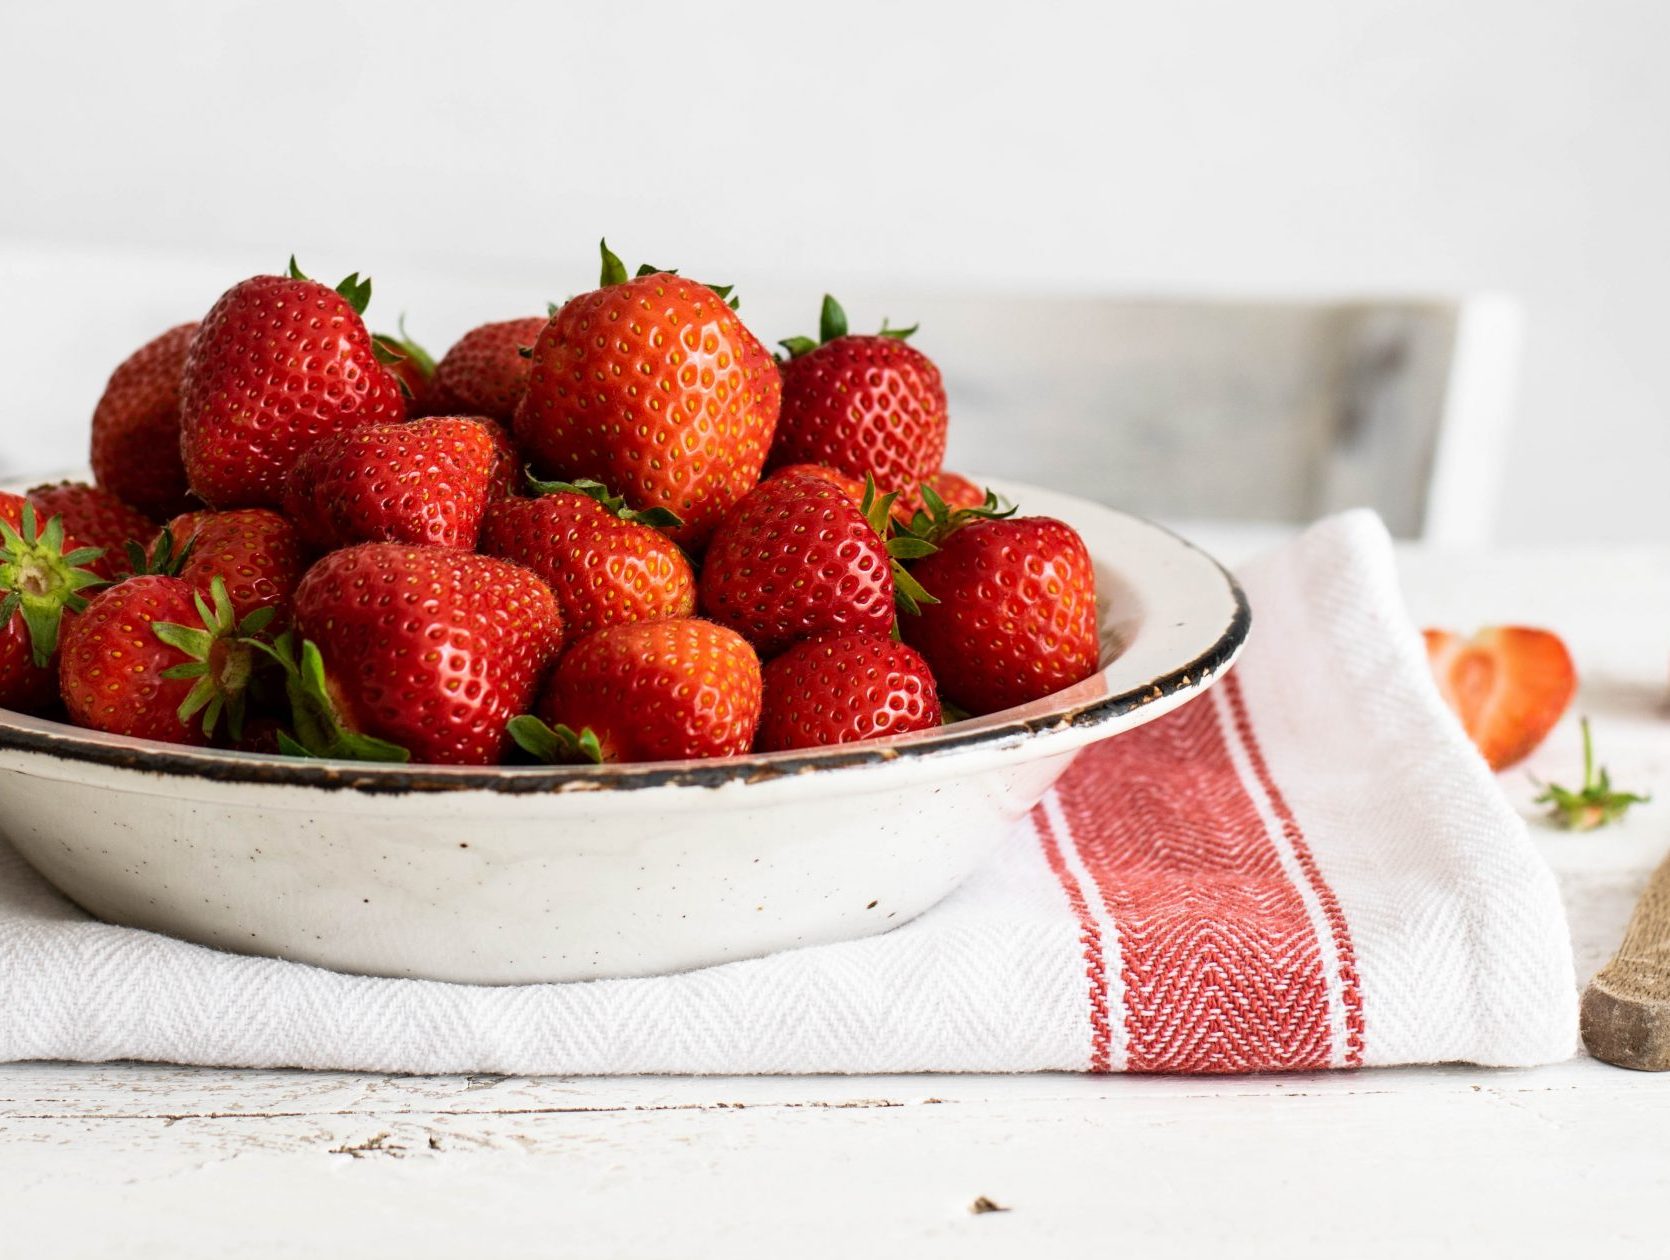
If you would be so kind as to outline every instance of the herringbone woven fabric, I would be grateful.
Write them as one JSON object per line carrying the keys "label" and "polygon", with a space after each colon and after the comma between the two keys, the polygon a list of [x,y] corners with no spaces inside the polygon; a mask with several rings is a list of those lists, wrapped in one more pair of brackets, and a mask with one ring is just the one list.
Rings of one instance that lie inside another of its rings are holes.
{"label": "herringbone woven fabric", "polygon": [[1428,679],[1419,639],[1401,609],[1386,532],[1371,515],[1330,520],[1243,573],[1256,624],[1241,665],[1206,696],[1156,723],[1089,749],[985,869],[935,910],[885,936],[656,979],[496,988],[345,976],[285,962],[240,957],[90,920],[46,887],[10,850],[0,849],[0,1058],[143,1059],[209,1064],[445,1072],[807,1072],[1109,1070],[1230,1072],[1443,1061],[1521,1065],[1566,1058],[1575,1045],[1575,990],[1564,918],[1551,875]]}

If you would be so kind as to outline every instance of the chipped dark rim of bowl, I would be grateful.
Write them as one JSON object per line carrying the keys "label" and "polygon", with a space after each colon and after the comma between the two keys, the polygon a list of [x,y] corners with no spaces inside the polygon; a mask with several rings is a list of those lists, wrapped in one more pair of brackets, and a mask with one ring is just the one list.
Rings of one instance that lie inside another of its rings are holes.
{"label": "chipped dark rim of bowl", "polygon": [[1143,521],[1209,559],[1226,581],[1234,606],[1229,622],[1212,645],[1188,663],[1136,687],[1083,704],[972,731],[959,731],[956,723],[933,735],[906,743],[880,742],[786,754],[754,754],[705,762],[648,763],[577,767],[525,767],[457,768],[377,763],[315,762],[302,759],[259,759],[208,749],[177,750],[167,745],[137,748],[100,742],[63,723],[51,722],[57,730],[41,731],[11,726],[0,709],[0,747],[119,769],[227,783],[355,791],[374,795],[484,791],[510,796],[678,787],[718,788],[734,783],[752,783],[958,752],[1029,735],[1096,726],[1155,702],[1214,676],[1235,658],[1250,631],[1251,609],[1240,583],[1216,559],[1153,521]]}

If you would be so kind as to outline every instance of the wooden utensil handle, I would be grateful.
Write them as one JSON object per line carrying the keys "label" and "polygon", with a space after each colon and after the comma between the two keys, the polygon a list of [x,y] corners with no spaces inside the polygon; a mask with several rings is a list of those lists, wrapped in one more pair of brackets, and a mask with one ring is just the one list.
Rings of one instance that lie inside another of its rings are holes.
{"label": "wooden utensil handle", "polygon": [[1636,907],[1617,953],[1592,981],[1582,1000],[1581,1020],[1583,1040],[1594,1057],[1627,1068],[1652,1071],[1670,1070],[1670,856],[1655,871],[1646,890]]}

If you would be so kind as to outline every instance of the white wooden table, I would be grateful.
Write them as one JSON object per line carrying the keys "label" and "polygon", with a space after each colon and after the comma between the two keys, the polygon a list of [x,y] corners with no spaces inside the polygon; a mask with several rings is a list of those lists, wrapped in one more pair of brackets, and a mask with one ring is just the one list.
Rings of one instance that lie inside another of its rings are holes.
{"label": "white wooden table", "polygon": [[[1557,1067],[1518,1071],[1435,1068],[1249,1078],[942,1077],[707,1079],[392,1078],[352,1074],[197,1070],[140,1065],[0,1065],[0,1256],[662,1256],[811,1257],[1040,1255],[1183,1256],[1214,1250],[1331,1256],[1661,1254],[1670,1246],[1670,1077],[1627,1073],[1580,1057]],[[1550,625],[1567,636],[1585,676],[1578,709],[1594,719],[1599,751],[1621,784],[1660,795],[1622,827],[1583,837],[1533,829],[1567,894],[1580,977],[1587,978],[1614,946],[1648,871],[1670,845],[1670,716],[1664,707],[1670,654],[1670,550],[1442,556],[1411,548],[1401,558],[1416,620],[1464,628],[1504,620]],[[1579,757],[1574,713],[1528,767],[1542,776],[1572,780]],[[1251,534],[1207,532],[1204,540],[1230,558],[1251,546]],[[1534,787],[1516,770],[1502,783],[1528,813]],[[972,1211],[982,1197],[1006,1211]]]}

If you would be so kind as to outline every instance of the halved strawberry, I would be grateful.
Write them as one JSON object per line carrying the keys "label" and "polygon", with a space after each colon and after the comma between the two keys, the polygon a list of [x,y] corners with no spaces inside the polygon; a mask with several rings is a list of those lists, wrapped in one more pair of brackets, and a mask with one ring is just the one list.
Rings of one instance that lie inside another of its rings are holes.
{"label": "halved strawberry", "polygon": [[1442,696],[1493,769],[1503,770],[1528,756],[1556,724],[1575,694],[1577,678],[1570,654],[1560,637],[1547,630],[1518,626],[1484,628],[1469,639],[1446,630],[1428,629],[1424,633],[1429,663]]}

